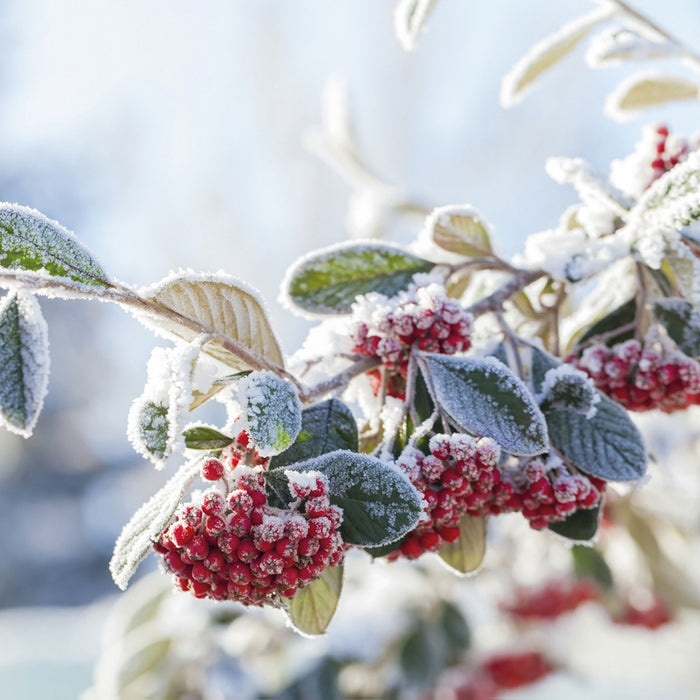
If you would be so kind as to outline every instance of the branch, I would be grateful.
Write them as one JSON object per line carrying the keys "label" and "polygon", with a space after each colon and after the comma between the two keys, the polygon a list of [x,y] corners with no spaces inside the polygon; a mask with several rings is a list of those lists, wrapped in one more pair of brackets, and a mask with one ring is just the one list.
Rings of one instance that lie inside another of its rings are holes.
{"label": "branch", "polygon": [[307,404],[311,403],[316,399],[339,388],[343,387],[354,378],[381,365],[381,360],[377,357],[363,357],[345,370],[331,378],[323,381],[308,390],[300,392],[300,399],[303,404]]}
{"label": "branch", "polygon": [[489,312],[497,312],[501,311],[505,302],[515,294],[523,289],[536,280],[549,274],[545,270],[518,270],[514,277],[490,295],[472,305],[465,310],[476,317]]}

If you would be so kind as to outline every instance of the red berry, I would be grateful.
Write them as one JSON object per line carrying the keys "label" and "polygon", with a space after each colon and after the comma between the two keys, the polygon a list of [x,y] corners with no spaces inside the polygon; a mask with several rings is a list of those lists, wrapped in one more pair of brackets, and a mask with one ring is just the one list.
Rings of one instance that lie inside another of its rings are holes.
{"label": "red berry", "polygon": [[210,458],[205,461],[202,467],[202,475],[204,479],[211,481],[217,481],[223,476],[224,470],[224,466],[218,459]]}

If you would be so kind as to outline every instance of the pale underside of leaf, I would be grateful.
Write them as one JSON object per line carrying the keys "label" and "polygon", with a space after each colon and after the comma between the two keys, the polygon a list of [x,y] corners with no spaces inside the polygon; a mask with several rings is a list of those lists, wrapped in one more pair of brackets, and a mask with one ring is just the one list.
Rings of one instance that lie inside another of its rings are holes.
{"label": "pale underside of leaf", "polygon": [[152,498],[138,509],[124,528],[117,541],[109,567],[114,581],[123,591],[143,558],[148,554],[152,545],[168,524],[187,489],[200,470],[200,464],[197,460],[184,464]]}
{"label": "pale underside of leaf", "polygon": [[486,550],[486,518],[465,515],[460,522],[460,537],[454,542],[446,542],[438,555],[450,569],[459,574],[465,575],[475,572],[482,564]]}
{"label": "pale underside of leaf", "polygon": [[431,228],[432,241],[443,249],[466,257],[481,256],[489,255],[492,251],[488,228],[479,216],[477,212],[469,207],[445,207],[433,213],[426,224]]}
{"label": "pale underside of leaf", "polygon": [[595,27],[610,18],[613,9],[609,7],[602,7],[563,26],[555,33],[535,44],[525,56],[519,60],[507,75],[503,78],[500,97],[501,105],[506,108],[513,106],[521,101],[539,76],[556,64],[574,49],[590,32]]}
{"label": "pale underside of leaf", "polygon": [[396,35],[402,47],[407,51],[411,51],[416,47],[419,34],[422,30],[429,14],[432,10],[437,0],[399,0],[395,10],[394,18],[395,30]]}
{"label": "pale underside of leaf", "polygon": [[306,635],[319,635],[325,632],[335,612],[342,589],[343,575],[343,565],[335,567],[327,567],[315,581],[300,589],[294,597],[289,600],[288,617],[290,622],[296,630]]}
{"label": "pale underside of leaf", "polygon": [[[253,293],[232,279],[204,278],[189,275],[167,280],[153,290],[150,298],[185,318],[181,321],[177,318],[148,318],[151,322],[181,338],[191,341],[202,334],[201,328],[193,329],[192,325],[187,323],[188,318],[198,322],[229,338],[277,366],[283,366],[283,356],[262,304]],[[228,366],[238,370],[257,369],[229,350],[214,342],[204,345],[204,352],[216,358]]]}
{"label": "pale underside of leaf", "polygon": [[606,102],[605,111],[607,115],[617,119],[627,119],[633,117],[642,110],[675,101],[698,99],[700,84],[679,77],[654,73],[645,72],[631,76],[620,84],[609,96]]}

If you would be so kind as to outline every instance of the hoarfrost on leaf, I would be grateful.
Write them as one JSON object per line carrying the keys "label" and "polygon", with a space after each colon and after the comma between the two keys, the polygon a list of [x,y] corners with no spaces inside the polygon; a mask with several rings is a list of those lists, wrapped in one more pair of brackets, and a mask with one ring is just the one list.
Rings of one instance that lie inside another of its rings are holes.
{"label": "hoarfrost on leaf", "polygon": [[294,387],[291,383],[268,371],[253,373],[241,381],[239,387],[240,403],[244,410],[244,417],[251,436],[260,455],[267,456],[276,455],[290,447],[296,439],[301,429],[302,419],[301,403]]}
{"label": "hoarfrost on leaf", "polygon": [[418,245],[423,247],[432,253],[437,245],[439,250],[454,254],[449,256],[449,261],[460,260],[464,257],[477,257],[491,255],[493,251],[491,241],[491,227],[472,205],[451,205],[434,209],[426,219],[424,226],[419,236]]}
{"label": "hoarfrost on leaf", "polygon": [[402,47],[407,51],[412,51],[416,47],[419,34],[423,30],[426,19],[436,3],[436,0],[399,0],[394,13],[394,25],[396,35]]}
{"label": "hoarfrost on leaf", "polygon": [[57,222],[48,218],[38,211],[18,204],[0,203],[0,266],[14,270],[42,272],[52,277],[64,278],[91,287],[100,287],[105,288],[110,286],[107,275],[92,255],[74,235]]}
{"label": "hoarfrost on leaf", "polygon": [[572,410],[582,414],[587,418],[592,418],[596,412],[596,405],[600,400],[600,394],[596,389],[592,379],[582,371],[568,364],[563,364],[546,372],[539,396],[540,406],[545,412],[549,410]]}
{"label": "hoarfrost on leaf", "polygon": [[426,382],[436,404],[461,431],[492,438],[507,451],[519,455],[535,455],[546,451],[548,442],[545,418],[525,384],[503,364],[494,358],[455,357],[433,354],[423,354],[419,359]]}
{"label": "hoarfrost on leaf", "polygon": [[49,365],[48,331],[37,300],[29,293],[20,290],[6,295],[0,303],[0,422],[9,430],[26,438],[30,436],[40,413],[48,387]]}
{"label": "hoarfrost on leaf", "polygon": [[658,301],[654,304],[654,313],[666,330],[668,334],[678,346],[683,353],[691,357],[700,357],[700,313],[692,304],[682,299],[671,298]]}
{"label": "hoarfrost on leaf", "polygon": [[586,53],[586,60],[589,66],[596,68],[619,65],[626,61],[635,61],[659,58],[680,57],[684,55],[682,47],[658,37],[652,40],[633,31],[616,28],[606,28],[592,38]]}
{"label": "hoarfrost on leaf", "polygon": [[125,527],[117,540],[109,568],[115,582],[123,591],[140,562],[148,553],[153,544],[168,525],[189,486],[200,471],[200,460],[196,459],[183,465],[151,499],[137,510]]}

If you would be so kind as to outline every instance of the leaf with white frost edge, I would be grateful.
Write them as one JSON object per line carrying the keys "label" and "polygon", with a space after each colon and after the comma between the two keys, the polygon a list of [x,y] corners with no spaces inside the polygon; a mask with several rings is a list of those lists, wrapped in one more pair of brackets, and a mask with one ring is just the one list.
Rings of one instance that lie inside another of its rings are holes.
{"label": "leaf with white frost edge", "polygon": [[40,413],[48,387],[49,365],[48,331],[38,303],[32,295],[22,291],[6,294],[0,303],[0,422],[9,430],[26,438],[30,436]]}
{"label": "leaf with white frost edge", "polygon": [[454,573],[465,575],[475,572],[481,566],[486,552],[486,517],[476,517],[465,514],[459,524],[460,533],[459,538],[453,542],[445,542],[439,553],[441,560]]}
{"label": "leaf with white frost edge", "polygon": [[684,51],[683,47],[665,40],[660,36],[656,36],[654,40],[640,35],[633,31],[622,30],[618,27],[611,27],[605,29],[593,37],[586,51],[586,62],[590,67],[597,68],[621,65],[626,61],[637,61],[661,58],[677,57],[682,58]]}
{"label": "leaf with white frost edge", "polygon": [[399,0],[396,6],[394,14],[394,26],[396,36],[404,50],[411,51],[416,48],[418,37],[423,29],[428,16],[434,7],[436,0]]}
{"label": "leaf with white frost edge", "polygon": [[619,84],[606,100],[604,111],[607,116],[617,121],[627,121],[638,116],[643,110],[672,102],[686,100],[697,100],[699,96],[700,86],[697,82],[655,71],[643,71],[628,77]]}
{"label": "leaf with white frost edge", "polygon": [[409,286],[415,274],[432,270],[434,263],[413,255],[397,245],[370,241],[344,243],[321,249],[301,258],[289,268],[281,285],[280,301],[292,311],[312,318],[317,315],[350,313],[352,304],[357,296],[375,292],[391,297]]}
{"label": "leaf with white frost edge", "polygon": [[678,346],[681,351],[691,357],[700,357],[700,313],[692,304],[682,299],[670,298],[657,301],[653,306],[654,313],[666,330],[668,334]]}
{"label": "leaf with white frost edge", "polygon": [[505,109],[514,106],[520,102],[534,85],[538,77],[557,63],[569,53],[597,26],[611,17],[613,13],[613,7],[604,6],[563,26],[557,31],[537,43],[519,60],[502,80],[500,102]]}
{"label": "leaf with white frost edge", "polygon": [[334,567],[328,567],[323,570],[319,578],[301,588],[294,597],[288,600],[289,604],[287,611],[289,621],[295,630],[305,635],[314,636],[324,634],[336,610],[342,589],[343,577],[343,565]]}
{"label": "leaf with white frost edge", "polygon": [[86,247],[69,231],[55,221],[48,218],[37,210],[15,204],[0,203],[0,266],[13,270],[37,272],[43,272],[51,277],[62,278],[88,286],[105,288],[110,286],[107,275]]}
{"label": "leaf with white frost edge", "polygon": [[[148,327],[168,337],[176,337],[191,341],[205,332],[200,328],[193,329],[190,320],[208,327],[230,339],[252,353],[278,366],[283,367],[282,352],[270,324],[264,303],[255,289],[235,278],[222,272],[214,274],[195,273],[191,271],[180,271],[170,275],[160,282],[142,291],[142,295],[174,313],[171,318],[147,312],[136,312],[137,318]],[[244,371],[257,368],[230,350],[215,342],[209,342],[204,347],[203,351],[235,370]]]}
{"label": "leaf with white frost edge", "polygon": [[251,373],[239,383],[239,402],[243,408],[245,423],[258,452],[262,456],[267,457],[278,454],[291,446],[296,439],[301,428],[301,404],[295,388],[291,383],[268,371]]}
{"label": "leaf with white frost edge", "polygon": [[109,568],[115,582],[123,591],[139,564],[148,553],[154,543],[167,526],[191,483],[200,471],[200,460],[198,459],[183,465],[151,499],[137,510],[125,527],[117,540]]}
{"label": "leaf with white frost edge", "polygon": [[525,384],[502,363],[493,358],[456,357],[436,354],[421,354],[419,362],[434,401],[459,430],[481,436],[492,438],[507,451],[516,455],[532,455],[544,453],[548,447],[547,428],[545,418]]}
{"label": "leaf with white frost edge", "polygon": [[393,466],[368,455],[360,454],[345,450],[338,450],[321,456],[291,465],[267,471],[268,482],[279,495],[286,486],[285,470],[304,472],[314,471],[323,473],[328,480],[331,503],[343,509],[343,517],[340,533],[346,543],[364,547],[376,547],[398,540],[417,525],[423,507],[420,495],[404,474]]}
{"label": "leaf with white frost edge", "polygon": [[493,251],[490,238],[491,227],[483,219],[477,210],[469,205],[450,205],[433,210],[426,220],[420,237],[444,250],[462,257],[477,257],[490,255]]}

